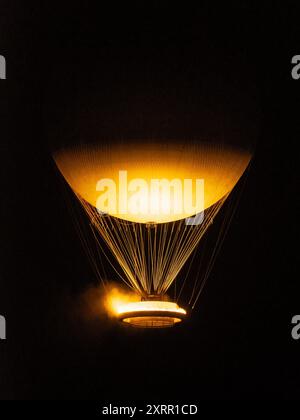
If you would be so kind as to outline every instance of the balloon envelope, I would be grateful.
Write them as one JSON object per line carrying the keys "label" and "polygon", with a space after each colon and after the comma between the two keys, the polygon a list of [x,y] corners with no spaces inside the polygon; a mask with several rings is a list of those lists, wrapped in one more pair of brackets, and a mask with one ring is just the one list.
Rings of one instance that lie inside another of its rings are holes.
{"label": "balloon envelope", "polygon": [[[127,141],[111,144],[85,145],[61,149],[54,154],[55,160],[60,171],[71,187],[80,197],[99,210],[127,221],[143,223],[161,223],[174,221],[189,217],[210,207],[220,200],[230,192],[243,174],[251,158],[251,153],[247,150],[240,148],[226,145],[189,142],[188,147],[185,142],[135,142]],[[100,180],[109,180],[113,181],[116,203],[112,200],[106,200],[105,204],[99,199],[100,191],[99,184]],[[153,180],[167,180],[169,183],[176,180],[175,184],[182,189],[182,193],[175,194],[173,190],[164,189],[160,183],[158,190],[150,187]],[[139,212],[128,205],[125,210],[122,201],[137,198],[137,194],[143,205]],[[130,182],[138,179],[150,188],[142,191],[137,188],[133,191]],[[196,180],[204,180],[203,201],[197,195]],[[191,188],[184,190],[185,180],[189,180]]]}

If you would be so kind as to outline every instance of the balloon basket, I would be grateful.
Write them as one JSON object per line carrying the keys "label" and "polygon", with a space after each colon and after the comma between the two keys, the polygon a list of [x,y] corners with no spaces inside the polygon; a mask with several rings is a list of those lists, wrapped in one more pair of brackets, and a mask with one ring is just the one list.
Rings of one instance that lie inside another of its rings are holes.
{"label": "balloon basket", "polygon": [[154,300],[155,296],[149,296],[149,300],[142,300],[139,302],[132,302],[124,305],[119,309],[118,318],[120,322],[134,327],[145,328],[163,328],[172,327],[180,323],[185,319],[187,314],[185,310],[179,307],[175,302],[160,300]]}

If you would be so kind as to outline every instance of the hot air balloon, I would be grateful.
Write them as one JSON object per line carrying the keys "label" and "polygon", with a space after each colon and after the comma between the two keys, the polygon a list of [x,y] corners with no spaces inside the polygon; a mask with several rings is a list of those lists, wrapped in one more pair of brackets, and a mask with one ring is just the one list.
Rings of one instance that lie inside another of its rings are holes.
{"label": "hot air balloon", "polygon": [[[186,314],[185,310],[166,298],[168,291],[228,196],[248,166],[251,156],[248,151],[223,145],[211,145],[203,143],[165,142],[140,142],[129,141],[121,143],[115,143],[108,148],[102,144],[63,149],[55,153],[55,161],[60,171],[82,204],[95,230],[105,241],[122,270],[125,284],[141,296],[142,301],[127,304],[118,308],[118,315],[121,320],[134,325],[155,327],[172,325],[182,320]],[[194,184],[198,181],[203,181],[203,196],[196,197],[197,191]],[[193,215],[204,213],[202,223],[191,223]],[[182,191],[184,184],[187,180],[191,182],[187,191]],[[156,189],[147,188],[154,180],[158,183]],[[132,198],[138,209],[129,205]],[[110,186],[112,195],[108,195]]]}
{"label": "hot air balloon", "polygon": [[[197,250],[202,250],[202,244],[225,202],[230,202],[233,191],[247,169],[252,156],[255,131],[250,123],[254,121],[249,91],[242,93],[236,78],[222,68],[222,77],[206,69],[203,61],[201,76],[189,66],[170,80],[170,59],[165,67],[161,56],[155,62],[130,60],[121,55],[113,58],[113,70],[110,62],[105,71],[106,61],[101,61],[101,77],[96,76],[86,87],[83,78],[71,90],[67,105],[60,108],[60,118],[65,119],[64,126],[50,135],[61,140],[52,149],[57,167],[81,204],[89,220],[90,235],[97,250],[93,252],[92,261],[98,276],[101,264],[99,257],[106,257],[107,263],[121,280],[139,297],[134,302],[120,303],[115,310],[119,320],[130,325],[144,327],[167,327],[180,323],[197,301],[216,256],[216,245],[210,246],[211,252],[206,267],[189,282],[188,267]],[[217,238],[217,244],[221,243],[232,213],[232,208],[226,216]],[[187,306],[181,304],[179,299],[183,286],[189,290],[190,296]]]}

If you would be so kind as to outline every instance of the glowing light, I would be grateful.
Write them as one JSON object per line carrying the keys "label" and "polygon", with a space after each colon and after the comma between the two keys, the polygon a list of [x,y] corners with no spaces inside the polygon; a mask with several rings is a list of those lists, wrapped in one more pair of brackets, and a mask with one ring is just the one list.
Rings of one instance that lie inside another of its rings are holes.
{"label": "glowing light", "polygon": [[131,302],[126,304],[120,305],[117,309],[117,314],[121,314],[138,311],[164,312],[174,312],[184,314],[187,312],[182,308],[180,308],[177,304],[173,302],[159,301],[140,301],[138,302]]}
{"label": "glowing light", "polygon": [[119,308],[122,307],[127,304],[137,302],[140,300],[140,296],[134,292],[121,290],[115,287],[112,287],[108,292],[105,297],[105,301],[104,303],[107,310],[112,316],[117,316],[119,313]]}
{"label": "glowing light", "polygon": [[[183,219],[203,211],[216,203],[228,194],[233,188],[242,175],[252,157],[250,152],[227,146],[216,146],[200,144],[185,148],[184,143],[180,147],[175,145],[169,146],[162,143],[158,145],[140,144],[128,141],[125,145],[112,145],[109,150],[101,145],[93,146],[82,146],[74,148],[59,150],[54,155],[57,166],[73,190],[83,199],[94,207],[112,216],[128,221],[140,223],[165,223]],[[196,184],[197,180],[204,180],[204,199],[198,199]],[[159,187],[151,188],[154,180],[159,180]],[[164,188],[163,181],[173,185],[171,189]],[[182,193],[174,186],[178,184],[182,185]],[[110,198],[116,195],[117,201]],[[191,187],[187,184],[192,180]],[[109,181],[110,187],[106,185]]]}
{"label": "glowing light", "polygon": [[137,327],[150,328],[157,328],[170,327],[180,322],[185,318],[187,313],[186,310],[178,306],[175,302],[160,300],[145,300],[141,301],[139,296],[132,292],[127,292],[114,287],[106,294],[105,303],[106,308],[111,315],[112,316],[117,318],[124,323]]}
{"label": "glowing light", "polygon": [[118,309],[118,319],[124,323],[129,324],[135,327],[150,328],[160,328],[171,327],[180,322],[186,317],[186,311],[178,306],[175,302],[150,300],[148,301],[133,302],[120,306]]}

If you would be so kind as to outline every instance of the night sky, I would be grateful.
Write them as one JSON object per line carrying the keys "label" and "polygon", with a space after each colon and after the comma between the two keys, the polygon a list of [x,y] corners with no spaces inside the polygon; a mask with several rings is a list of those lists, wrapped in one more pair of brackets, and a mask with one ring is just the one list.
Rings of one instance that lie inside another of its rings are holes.
{"label": "night sky", "polygon": [[[5,316],[7,323],[7,340],[0,342],[0,399],[69,399],[107,401],[198,401],[204,399],[298,399],[300,394],[300,342],[291,338],[291,318],[300,312],[299,299],[300,287],[298,269],[297,194],[300,93],[300,82],[291,78],[291,58],[300,52],[299,25],[295,1],[280,7],[269,2],[256,6],[249,2],[238,2],[235,7],[210,5],[207,1],[197,8],[169,5],[120,7],[116,4],[113,10],[95,9],[74,3],[72,9],[52,2],[45,6],[3,0],[0,15],[0,52],[7,60],[7,80],[0,80],[1,156],[0,314]],[[214,114],[207,111],[205,134],[225,132],[228,136],[242,133],[245,144],[256,140],[255,153],[237,212],[213,270],[192,316],[179,328],[149,331],[124,328],[101,315],[92,317],[87,309],[86,291],[97,286],[95,276],[78,238],[66,200],[66,195],[72,200],[51,158],[51,149],[63,139],[67,142],[78,134],[91,138],[98,135],[97,114],[100,110],[106,122],[101,133],[103,138],[134,137],[160,135],[167,137],[194,137],[200,132],[197,123],[197,91],[204,86],[206,97],[223,97]],[[247,122],[240,118],[235,132],[231,115],[247,108]],[[118,98],[126,97],[133,94],[132,108],[118,108]]]}

